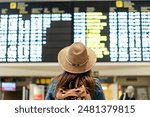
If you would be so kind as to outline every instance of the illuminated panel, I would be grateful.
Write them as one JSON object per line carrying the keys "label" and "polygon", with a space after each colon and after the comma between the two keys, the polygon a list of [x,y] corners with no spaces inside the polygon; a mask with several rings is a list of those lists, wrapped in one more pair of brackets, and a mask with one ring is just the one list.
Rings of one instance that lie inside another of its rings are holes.
{"label": "illuminated panel", "polygon": [[8,15],[0,15],[0,61],[2,62],[6,62],[6,58],[7,50],[6,51],[7,47],[6,49],[7,45],[7,32],[8,34],[7,30],[8,24],[7,23]]}
{"label": "illuminated panel", "polygon": [[7,47],[7,59],[8,63],[10,61],[16,61],[17,59],[17,54],[18,56],[17,49],[17,40],[18,42],[17,37],[17,31],[18,19],[18,15],[9,15],[8,18],[8,36],[7,34],[8,38],[7,42],[8,40]]}
{"label": "illuminated panel", "polygon": [[140,26],[140,13],[138,12],[129,12],[129,47],[130,47],[129,49],[130,61],[141,61],[141,41]]}
{"label": "illuminated panel", "polygon": [[74,32],[74,42],[83,42],[81,43],[85,44],[86,37],[85,39],[86,35],[86,31],[85,33],[86,27],[86,21],[85,23],[86,19],[85,21],[86,14],[83,12],[79,13],[74,13],[74,24],[73,28]]}
{"label": "illuminated panel", "polygon": [[42,59],[42,54],[41,56],[42,52],[42,14],[31,14],[31,33],[30,46],[31,44],[30,49],[30,61],[41,61]]}
{"label": "illuminated panel", "polygon": [[142,1],[142,2],[137,1],[139,2],[124,1],[124,6],[123,4],[122,8],[117,8],[112,6],[108,9],[110,9],[109,16],[109,38],[110,44],[109,42],[110,48],[110,62],[133,62],[150,61],[150,58],[149,32],[150,27],[149,22],[149,16],[150,8],[148,3]]}
{"label": "illuminated panel", "polygon": [[13,2],[11,3],[1,3],[0,6],[0,58],[0,62],[56,62],[57,60],[57,55],[60,50],[61,49],[66,46],[71,44],[72,30],[71,32],[72,26],[72,20],[71,7],[71,3],[61,2],[53,2],[50,4],[47,2],[42,2],[38,3],[30,2],[24,3],[26,2]]}
{"label": "illuminated panel", "polygon": [[129,60],[128,47],[128,33],[127,26],[128,28],[127,23],[128,21],[127,16],[127,12],[119,12],[117,13],[118,19],[117,18],[118,24],[118,35],[117,33],[118,37],[118,49],[119,47],[118,54],[118,61],[127,61]]}
{"label": "illuminated panel", "polygon": [[137,62],[150,61],[150,31],[150,1],[122,1],[121,4],[114,1],[80,1],[72,2],[74,1],[67,2],[16,2],[8,3],[10,2],[0,4],[0,61],[5,63],[10,62],[57,62],[57,55],[60,50],[74,42],[82,42],[88,47],[92,48],[96,52],[98,62]]}
{"label": "illuminated panel", "polygon": [[141,19],[142,31],[141,35],[142,33],[142,49],[143,55],[142,53],[143,59],[143,61],[150,61],[150,7],[148,8],[149,7],[145,7],[141,8],[142,13],[141,11]]}
{"label": "illuminated panel", "polygon": [[2,91],[16,91],[16,82],[2,82]]}
{"label": "illuminated panel", "polygon": [[117,23],[118,25],[117,20],[117,13],[115,12],[110,12],[109,15],[109,28],[110,26],[109,30],[110,34],[109,33],[110,45],[110,60],[113,61],[118,61],[119,56],[118,53],[119,50],[118,45],[117,29]]}
{"label": "illuminated panel", "polygon": [[109,51],[108,51],[106,46],[105,43],[107,41],[107,37],[102,35],[101,36],[101,32],[104,28],[105,27],[107,26],[107,23],[102,21],[102,19],[106,20],[108,18],[101,12],[87,12],[86,15],[86,28],[87,26],[86,31],[86,43],[87,47],[92,48],[95,52],[97,56],[97,58],[101,59],[101,58],[105,57],[102,55],[108,55],[109,53]]}
{"label": "illuminated panel", "polygon": [[[81,42],[85,44],[88,47],[95,51],[98,61],[109,61],[109,43],[108,36],[109,38],[108,23],[108,18],[109,6],[109,2],[107,1],[103,2],[74,2],[74,13],[73,18],[74,25],[73,27],[74,37],[73,41],[76,42]],[[106,6],[105,8],[102,6]]]}
{"label": "illuminated panel", "polygon": [[18,61],[24,61],[28,62],[30,59],[29,60],[30,44],[29,46],[30,42],[29,44],[30,40],[30,21],[28,20],[24,20],[22,19],[22,15],[19,15],[18,24],[18,29],[19,27],[18,32]]}

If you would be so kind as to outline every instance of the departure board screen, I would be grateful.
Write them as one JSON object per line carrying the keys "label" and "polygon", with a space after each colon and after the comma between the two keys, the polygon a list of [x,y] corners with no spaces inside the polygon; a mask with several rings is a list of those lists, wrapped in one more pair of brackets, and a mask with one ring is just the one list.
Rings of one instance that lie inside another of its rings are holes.
{"label": "departure board screen", "polygon": [[17,2],[13,2],[9,3],[0,3],[0,12],[1,10],[0,19],[0,62],[56,62],[57,60],[57,55],[60,50],[61,49],[66,46],[71,44],[72,40],[72,17],[71,10],[72,8],[71,3],[59,2],[61,3],[50,2],[52,3],[44,2],[37,2],[39,3],[33,2],[26,3],[22,2],[16,3]]}
{"label": "departure board screen", "polygon": [[62,2],[14,2],[0,3],[0,63],[16,62],[14,63],[23,62],[57,62],[57,55],[60,50],[74,42],[82,42],[88,47],[92,48],[96,53],[98,62],[145,62],[150,61],[150,1],[124,1],[119,0],[115,1],[80,1],[72,2],[74,1]]}

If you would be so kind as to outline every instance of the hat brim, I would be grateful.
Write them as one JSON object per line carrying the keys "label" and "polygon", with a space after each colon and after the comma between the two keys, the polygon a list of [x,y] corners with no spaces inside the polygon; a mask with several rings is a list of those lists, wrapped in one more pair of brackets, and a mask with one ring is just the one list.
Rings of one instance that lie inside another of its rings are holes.
{"label": "hat brim", "polygon": [[88,62],[85,64],[81,66],[74,66],[69,63],[68,62],[66,59],[66,55],[68,51],[68,49],[71,47],[70,46],[63,48],[58,54],[58,62],[61,68],[66,71],[68,72],[77,74],[78,73],[82,73],[86,72],[90,70],[94,67],[95,64],[97,59],[96,56],[95,52],[91,49],[89,48],[87,48],[87,53],[89,57]]}

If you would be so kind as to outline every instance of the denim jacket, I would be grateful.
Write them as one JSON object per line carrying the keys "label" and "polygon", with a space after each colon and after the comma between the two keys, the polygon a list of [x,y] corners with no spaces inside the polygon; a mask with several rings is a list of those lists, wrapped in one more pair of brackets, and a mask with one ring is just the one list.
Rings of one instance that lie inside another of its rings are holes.
{"label": "denim jacket", "polygon": [[[99,79],[97,79],[95,80],[96,84],[96,85],[92,99],[93,100],[105,100],[105,98],[102,87],[101,88],[101,83]],[[48,89],[47,96],[46,94],[45,100],[54,100],[56,87],[57,83],[57,81],[55,80],[53,80]]]}

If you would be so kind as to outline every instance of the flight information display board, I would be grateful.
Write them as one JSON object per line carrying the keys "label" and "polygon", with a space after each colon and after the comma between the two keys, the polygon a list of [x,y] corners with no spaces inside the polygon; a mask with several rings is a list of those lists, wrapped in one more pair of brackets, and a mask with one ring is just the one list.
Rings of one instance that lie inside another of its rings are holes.
{"label": "flight information display board", "polygon": [[98,1],[58,2],[14,2],[0,3],[0,63],[16,62],[14,63],[23,62],[57,62],[57,55],[60,50],[64,47],[69,45],[74,42],[82,42],[88,47],[92,48],[96,53],[98,62],[145,62],[150,61],[150,1],[124,1],[119,0],[115,1]]}
{"label": "flight information display board", "polygon": [[12,2],[10,3],[0,3],[0,12],[1,10],[0,19],[0,62],[53,62],[57,61],[57,55],[60,49],[61,49],[66,46],[71,44],[72,36],[72,19],[71,10],[72,8],[71,3],[64,3],[66,2],[58,3],[52,3],[44,2],[46,3],[39,2],[41,3],[32,2],[26,3],[22,2],[16,3],[17,2]]}

